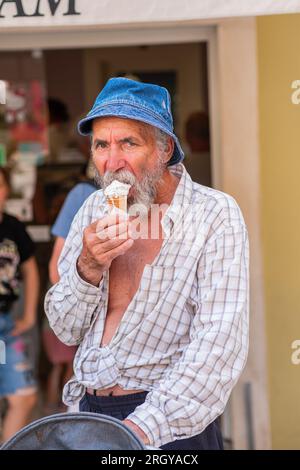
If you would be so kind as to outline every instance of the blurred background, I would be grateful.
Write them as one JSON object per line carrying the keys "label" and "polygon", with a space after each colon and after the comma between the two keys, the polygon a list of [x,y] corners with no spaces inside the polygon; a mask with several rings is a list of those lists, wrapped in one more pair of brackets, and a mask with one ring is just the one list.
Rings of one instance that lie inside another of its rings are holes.
{"label": "blurred background", "polygon": [[[300,16],[298,2],[270,1],[185,2],[185,7],[178,1],[153,2],[151,8],[146,1],[131,0],[129,9],[119,0],[105,2],[79,0],[62,2],[54,8],[51,2],[0,2],[0,79],[5,85],[5,103],[0,104],[0,164],[10,169],[12,189],[5,210],[23,221],[35,242],[41,285],[37,327],[29,334],[40,387],[40,401],[32,417],[41,416],[49,371],[51,367],[42,338],[44,319],[43,298],[50,285],[48,268],[54,240],[51,229],[68,193],[77,183],[90,180],[93,174],[89,162],[89,139],[80,137],[76,129],[77,122],[90,108],[107,79],[114,76],[125,76],[167,87],[172,97],[175,130],[186,152],[185,165],[195,181],[224,191],[234,196],[241,207],[249,230],[251,250],[251,338],[248,364],[229,401],[222,423],[226,447],[238,449],[300,449],[300,407],[298,400],[300,385],[300,366],[296,349],[300,347],[300,254],[299,244],[300,166],[300,94],[296,92],[300,84]],[[22,298],[15,309],[22,312]]]}

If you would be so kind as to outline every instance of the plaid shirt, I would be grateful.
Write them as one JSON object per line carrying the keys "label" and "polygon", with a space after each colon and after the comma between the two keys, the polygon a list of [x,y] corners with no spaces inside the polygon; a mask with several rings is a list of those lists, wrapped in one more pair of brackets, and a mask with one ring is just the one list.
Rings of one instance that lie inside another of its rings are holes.
{"label": "plaid shirt", "polygon": [[118,385],[125,389],[149,390],[146,401],[127,417],[140,427],[150,439],[150,444],[158,447],[168,442],[198,434],[222,413],[231,391],[245,364],[248,347],[248,245],[247,231],[241,212],[233,198],[221,192],[193,183],[182,163],[170,168],[180,179],[172,203],[161,220],[165,236],[161,250],[151,265],[146,265],[137,291],[126,311],[115,334],[107,346],[100,347],[108,301],[108,271],[97,288],[81,279],[76,269],[76,261],[81,251],[83,229],[106,213],[106,204],[102,189],[91,195],[75,217],[59,261],[60,280],[46,295],[45,308],[52,328],[61,341],[68,345],[80,344],[74,360],[74,377],[64,386],[63,401],[68,405],[78,402],[87,388],[102,389]]}

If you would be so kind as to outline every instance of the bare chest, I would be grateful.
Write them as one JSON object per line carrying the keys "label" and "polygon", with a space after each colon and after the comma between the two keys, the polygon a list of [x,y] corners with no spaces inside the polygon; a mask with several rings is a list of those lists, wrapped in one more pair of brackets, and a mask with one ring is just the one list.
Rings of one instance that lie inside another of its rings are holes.
{"label": "bare chest", "polygon": [[109,343],[117,328],[128,306],[132,300],[138,289],[140,284],[145,265],[152,263],[161,249],[163,238],[155,240],[136,240],[132,247],[128,252],[114,260],[111,265],[109,272],[109,288],[108,307],[105,322],[103,335],[101,344],[105,345]]}

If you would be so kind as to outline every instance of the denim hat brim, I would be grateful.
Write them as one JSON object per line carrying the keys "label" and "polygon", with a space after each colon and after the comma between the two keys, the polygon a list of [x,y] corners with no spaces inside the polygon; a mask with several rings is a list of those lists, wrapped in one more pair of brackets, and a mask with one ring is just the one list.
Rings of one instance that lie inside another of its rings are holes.
{"label": "denim hat brim", "polygon": [[161,130],[170,136],[174,141],[174,151],[171,158],[168,163],[168,166],[174,165],[180,162],[184,159],[184,153],[181,147],[177,136],[167,128],[163,120],[158,115],[146,108],[142,108],[139,106],[135,106],[131,104],[118,101],[117,103],[107,103],[95,108],[83,119],[78,122],[78,129],[79,133],[84,136],[92,134],[92,120],[103,117],[115,117],[134,120],[146,123]]}

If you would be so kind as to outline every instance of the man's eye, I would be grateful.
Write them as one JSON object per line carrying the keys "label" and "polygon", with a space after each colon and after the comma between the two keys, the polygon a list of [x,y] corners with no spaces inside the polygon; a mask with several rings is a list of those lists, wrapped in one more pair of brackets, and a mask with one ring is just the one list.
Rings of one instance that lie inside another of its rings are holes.
{"label": "man's eye", "polygon": [[133,147],[137,145],[135,142],[131,141],[126,141],[125,144],[126,145],[130,147]]}
{"label": "man's eye", "polygon": [[106,148],[106,143],[104,142],[97,142],[95,146],[96,151],[98,149],[102,149]]}

